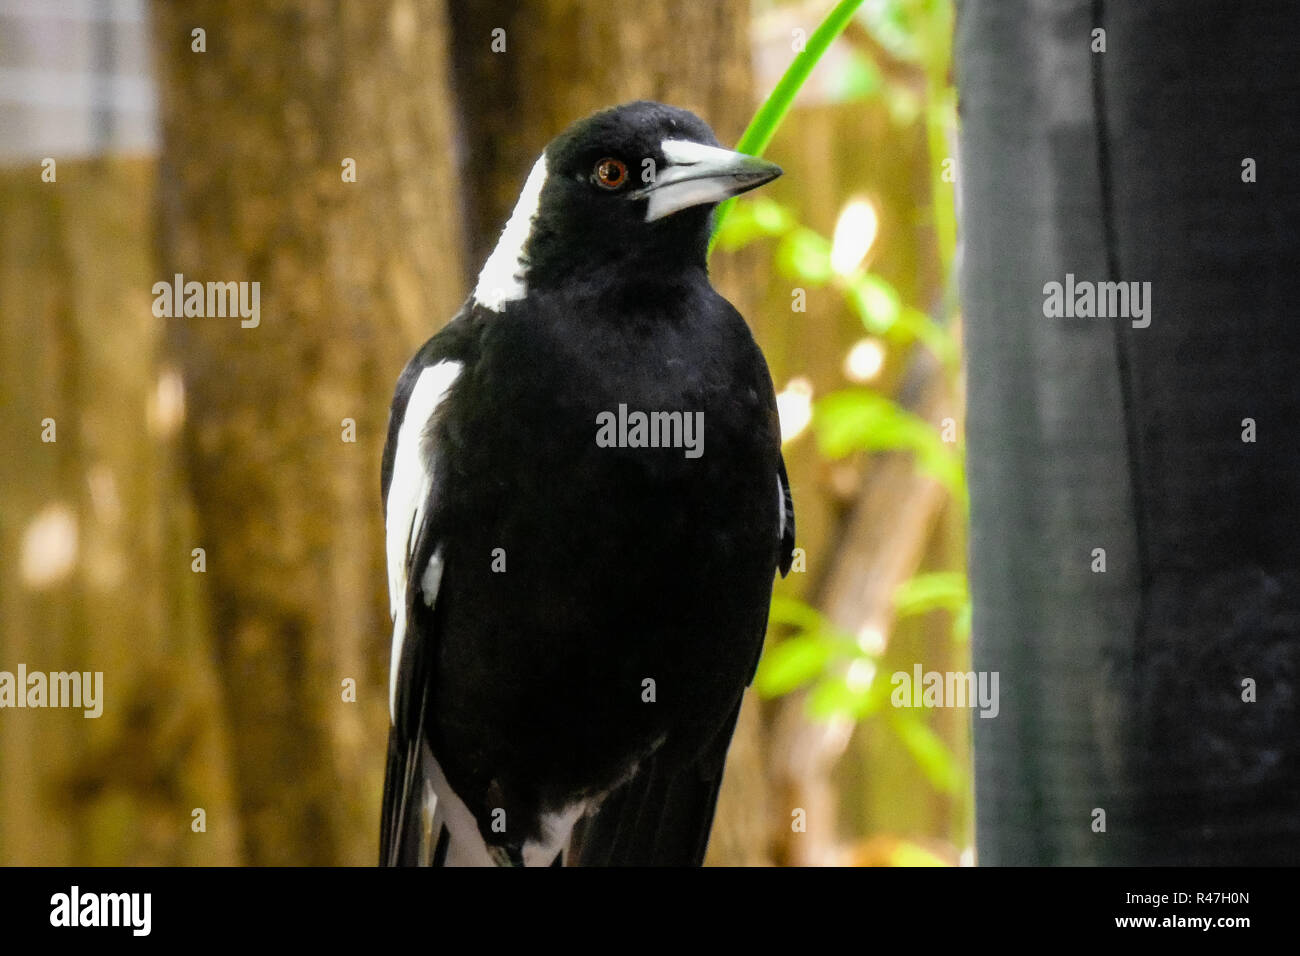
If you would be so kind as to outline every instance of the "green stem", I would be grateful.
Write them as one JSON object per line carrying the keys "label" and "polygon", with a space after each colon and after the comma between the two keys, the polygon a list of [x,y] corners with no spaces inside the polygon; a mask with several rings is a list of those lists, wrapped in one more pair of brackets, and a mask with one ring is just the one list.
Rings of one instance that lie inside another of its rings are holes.
{"label": "green stem", "polygon": [[[736,145],[737,151],[760,157],[771,141],[802,86],[831,43],[847,26],[862,0],[841,0],[810,36],[806,48],[797,54],[776,86],[757,111]],[[728,200],[721,204],[715,215],[713,236],[716,238],[718,228],[726,216],[734,200]]]}
{"label": "green stem", "polygon": [[925,113],[927,140],[930,156],[934,221],[946,291],[946,321],[956,312],[954,267],[957,229],[954,203],[951,199],[956,184],[943,181],[942,169],[944,161],[950,158],[949,127],[955,112],[953,91],[948,84],[948,73],[951,63],[952,11],[949,4],[935,4],[926,15],[922,27],[925,37],[926,108]]}

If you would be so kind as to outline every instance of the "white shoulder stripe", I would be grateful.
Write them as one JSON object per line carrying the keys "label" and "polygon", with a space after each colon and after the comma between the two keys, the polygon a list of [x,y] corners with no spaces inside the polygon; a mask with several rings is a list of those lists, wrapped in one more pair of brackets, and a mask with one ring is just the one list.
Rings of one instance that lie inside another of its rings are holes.
{"label": "white shoulder stripe", "polygon": [[516,205],[503,230],[496,246],[481,270],[473,295],[474,300],[481,306],[500,313],[506,302],[521,299],[525,296],[527,267],[522,256],[531,232],[532,224],[539,208],[541,193],[547,177],[547,165],[544,153],[535,163],[524,185]]}
{"label": "white shoulder stripe", "polygon": [[[406,598],[412,551],[432,486],[431,462],[427,462],[421,449],[423,432],[431,418],[462,370],[461,362],[443,361],[423,370],[411,392],[398,432],[386,508],[386,553],[390,599],[390,611],[394,624],[390,670],[390,717],[395,721],[396,691],[402,650],[406,629]],[[426,600],[432,605],[432,595],[426,594]]]}

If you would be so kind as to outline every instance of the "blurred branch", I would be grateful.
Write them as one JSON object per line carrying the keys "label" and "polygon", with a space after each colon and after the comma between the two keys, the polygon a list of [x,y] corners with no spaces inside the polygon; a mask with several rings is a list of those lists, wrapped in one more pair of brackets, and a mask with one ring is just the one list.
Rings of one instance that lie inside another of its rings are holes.
{"label": "blurred branch", "polygon": [[[836,627],[856,636],[869,630],[888,635],[896,613],[895,594],[899,586],[916,573],[947,495],[940,482],[916,470],[910,455],[892,453],[879,456],[864,475],[855,505],[846,522],[817,602]],[[777,838],[783,862],[793,865],[823,865],[837,859],[835,795],[830,773],[850,741],[853,725],[847,717],[819,722],[808,714],[808,691],[799,691],[781,699],[773,733],[773,763],[777,790],[789,805],[807,810],[807,833],[794,833],[783,827]],[[928,353],[917,350],[912,373],[920,380],[914,413],[930,421],[949,406],[951,390],[939,364]]]}

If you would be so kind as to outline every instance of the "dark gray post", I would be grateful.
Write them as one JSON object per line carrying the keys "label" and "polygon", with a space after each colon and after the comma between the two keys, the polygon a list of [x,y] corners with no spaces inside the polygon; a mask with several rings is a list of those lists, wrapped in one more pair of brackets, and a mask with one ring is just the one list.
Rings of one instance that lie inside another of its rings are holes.
{"label": "dark gray post", "polygon": [[[1300,222],[1300,20],[1293,3],[1220,0],[968,0],[960,6],[956,41],[961,108],[962,292],[968,354],[968,433],[975,668],[1000,672],[1001,708],[996,719],[975,718],[977,843],[980,863],[1300,863]],[[1111,316],[1090,315],[1083,283],[1092,283]],[[1049,294],[1060,283],[1061,316]]]}

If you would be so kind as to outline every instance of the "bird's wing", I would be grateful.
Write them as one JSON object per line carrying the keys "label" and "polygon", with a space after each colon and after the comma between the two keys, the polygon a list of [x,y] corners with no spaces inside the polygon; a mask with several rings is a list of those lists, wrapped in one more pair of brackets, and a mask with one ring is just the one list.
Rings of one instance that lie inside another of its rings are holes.
{"label": "bird's wing", "polygon": [[435,627],[434,609],[443,566],[434,516],[438,499],[436,450],[432,444],[431,425],[465,365],[463,323],[454,322],[422,347],[400,376],[391,410],[381,475],[386,533],[386,550],[393,631],[389,686],[390,732],[382,812],[380,864],[388,865],[428,863],[435,847],[424,814],[437,770],[424,737],[423,717],[429,689]]}
{"label": "bird's wing", "polygon": [[[593,866],[630,865],[697,866],[704,862],[727,754],[741,706],[739,701],[703,754],[689,768],[668,774],[655,754],[642,763],[630,780],[608,796],[594,812],[579,822],[564,858],[565,865]],[[779,457],[777,481],[778,533],[779,542],[778,565],[783,577],[792,566],[795,532],[793,502],[783,457]],[[755,670],[762,643],[761,638],[756,642],[751,677]]]}

